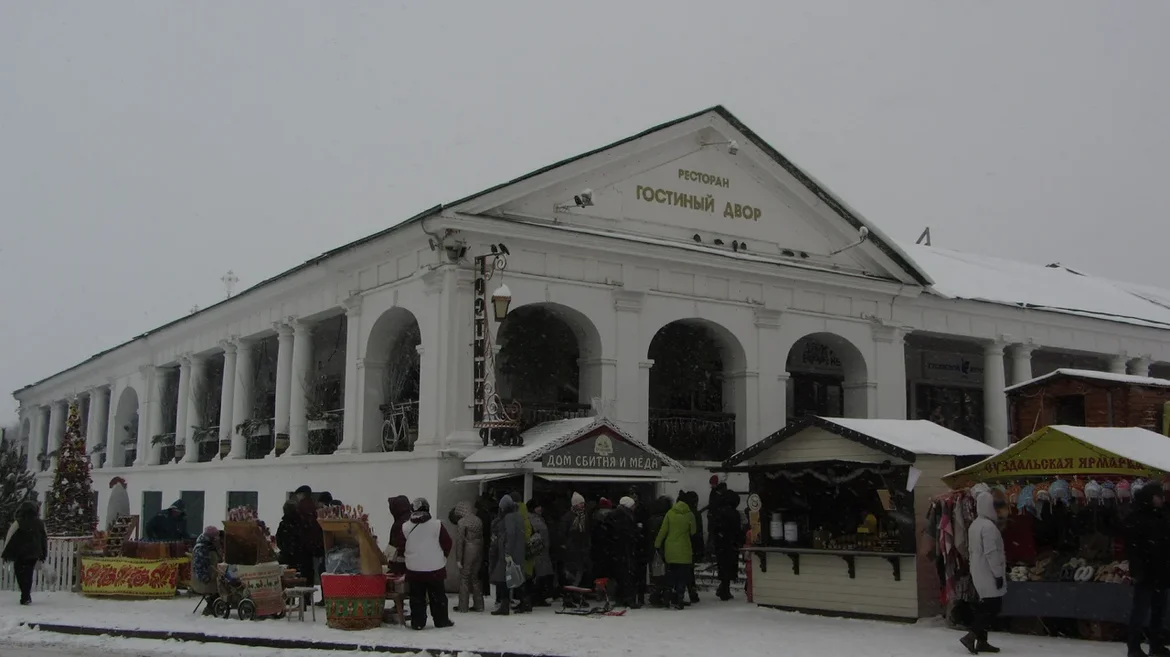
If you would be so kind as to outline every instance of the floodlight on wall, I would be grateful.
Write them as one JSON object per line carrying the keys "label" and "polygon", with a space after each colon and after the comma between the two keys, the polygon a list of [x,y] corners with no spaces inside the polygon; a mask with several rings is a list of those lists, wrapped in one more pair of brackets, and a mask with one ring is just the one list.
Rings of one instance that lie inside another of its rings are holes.
{"label": "floodlight on wall", "polygon": [[491,302],[493,307],[494,317],[496,322],[502,322],[507,315],[512,298],[510,290],[506,284],[502,284],[492,293]]}
{"label": "floodlight on wall", "polygon": [[869,234],[869,229],[863,225],[858,229],[859,239],[855,242],[830,252],[828,256],[833,256],[847,250],[856,247],[868,240]]}
{"label": "floodlight on wall", "polygon": [[704,142],[700,144],[703,147],[709,146],[726,145],[728,153],[731,155],[737,155],[739,148],[738,142],[735,140],[727,140],[729,141],[711,142]]}
{"label": "floodlight on wall", "polygon": [[587,188],[573,196],[573,204],[560,204],[555,206],[555,211],[563,211],[575,208],[584,208],[594,206],[593,197],[594,193],[592,189]]}

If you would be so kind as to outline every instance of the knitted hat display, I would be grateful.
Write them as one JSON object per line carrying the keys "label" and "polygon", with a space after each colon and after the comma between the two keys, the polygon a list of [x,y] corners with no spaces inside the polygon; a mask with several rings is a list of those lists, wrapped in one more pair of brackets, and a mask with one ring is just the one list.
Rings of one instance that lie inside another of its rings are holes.
{"label": "knitted hat display", "polygon": [[1035,484],[1033,491],[1033,497],[1036,503],[1045,502],[1051,502],[1051,497],[1049,491],[1049,483],[1045,482]]}
{"label": "knitted hat display", "polygon": [[1006,495],[1008,503],[1013,506],[1017,504],[1021,488],[1018,484],[1012,484],[1007,488]]}
{"label": "knitted hat display", "polygon": [[1085,489],[1086,482],[1075,476],[1069,486],[1072,497],[1074,501],[1082,501],[1086,498]]}
{"label": "knitted hat display", "polygon": [[1101,498],[1102,502],[1114,502],[1117,498],[1116,487],[1113,481],[1107,481],[1101,484]]}
{"label": "knitted hat display", "polygon": [[990,492],[990,487],[985,483],[980,482],[972,486],[969,491],[970,494],[973,498],[978,496],[979,493],[986,492]]}
{"label": "knitted hat display", "polygon": [[1035,512],[1035,504],[1033,496],[1034,492],[1034,486],[1030,484],[1023,487],[1020,491],[1017,500],[1017,508],[1021,513],[1026,512]]}
{"label": "knitted hat display", "polygon": [[1060,479],[1051,483],[1048,489],[1048,492],[1053,503],[1060,504],[1069,504],[1071,495],[1068,482]]}
{"label": "knitted hat display", "polygon": [[1115,489],[1117,497],[1119,501],[1128,501],[1130,498],[1132,489],[1131,484],[1128,480],[1121,480],[1116,483]]}
{"label": "knitted hat display", "polygon": [[1090,503],[1099,503],[1101,496],[1101,485],[1095,480],[1090,480],[1084,487],[1085,498]]}

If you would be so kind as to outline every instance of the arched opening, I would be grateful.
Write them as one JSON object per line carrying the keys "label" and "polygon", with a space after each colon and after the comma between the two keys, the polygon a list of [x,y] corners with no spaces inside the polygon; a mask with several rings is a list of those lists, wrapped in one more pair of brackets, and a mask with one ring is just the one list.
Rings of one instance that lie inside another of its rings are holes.
{"label": "arched opening", "polygon": [[201,375],[197,377],[193,370],[190,383],[190,396],[194,403],[189,412],[187,419],[187,431],[191,434],[197,450],[196,458],[197,462],[207,462],[216,458],[220,453],[219,431],[224,357],[221,352],[205,358]]}
{"label": "arched opening", "polygon": [[410,311],[400,307],[394,307],[382,314],[372,327],[363,361],[365,393],[363,417],[364,425],[363,445],[367,451],[411,451],[418,436],[420,387],[421,333],[416,317]]}
{"label": "arched opening", "polygon": [[107,458],[113,467],[129,467],[133,465],[137,455],[137,441],[139,422],[139,403],[138,396],[134,388],[128,387],[123,390],[118,399],[115,414],[114,440],[111,441]]}
{"label": "arched opening", "polygon": [[304,387],[306,394],[306,418],[308,426],[308,453],[316,455],[332,454],[340,443],[343,430],[345,377],[347,322],[346,315],[340,314],[315,324],[311,335],[312,371]]}
{"label": "arched opening", "polygon": [[496,339],[495,369],[497,392],[505,403],[518,402],[520,406],[520,431],[544,422],[590,415],[592,398],[601,396],[600,338],[595,326],[584,314],[565,306],[551,303],[538,303],[521,306],[510,311],[499,327]]}
{"label": "arched opening", "polygon": [[652,340],[648,352],[650,362],[648,437],[650,444],[676,459],[694,461],[721,461],[734,453],[737,443],[736,415],[739,401],[744,399],[743,377],[728,376],[742,371],[745,359],[742,345],[727,329],[705,320],[679,320],[661,327]]}
{"label": "arched opening", "polygon": [[799,339],[789,351],[786,368],[789,374],[786,406],[789,420],[810,416],[866,418],[869,414],[869,392],[867,368],[863,355],[851,342],[837,335],[829,333],[815,333]]}

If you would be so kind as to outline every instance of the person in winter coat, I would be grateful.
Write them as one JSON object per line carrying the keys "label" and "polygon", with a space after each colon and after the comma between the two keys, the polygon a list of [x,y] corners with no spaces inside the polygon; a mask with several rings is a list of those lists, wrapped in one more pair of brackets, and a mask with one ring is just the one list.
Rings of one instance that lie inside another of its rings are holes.
{"label": "person in winter coat", "polygon": [[592,549],[590,524],[588,519],[585,499],[578,493],[573,493],[570,500],[571,508],[563,517],[558,535],[561,541],[560,550],[563,559],[562,584],[577,587],[582,586],[592,568],[591,555]]}
{"label": "person in winter coat", "polygon": [[620,499],[618,507],[605,517],[603,537],[608,542],[601,548],[608,555],[610,581],[616,591],[615,599],[619,605],[634,608],[640,607],[637,602],[637,591],[634,580],[634,571],[638,547],[638,531],[633,509],[635,505],[634,500],[628,496]]}
{"label": "person in winter coat", "polygon": [[1132,510],[1125,523],[1125,544],[1130,566],[1130,575],[1133,581],[1133,600],[1129,625],[1128,642],[1128,657],[1144,655],[1141,648],[1144,636],[1149,642],[1149,656],[1169,657],[1163,625],[1167,601],[1167,590],[1170,586],[1170,528],[1163,508],[1165,497],[1164,489],[1155,481],[1142,486],[1133,496]]}
{"label": "person in winter coat", "polygon": [[971,654],[986,653],[998,653],[999,649],[988,643],[988,631],[992,622],[999,612],[1002,604],[1002,598],[1006,591],[1006,560],[1002,535],[997,524],[998,516],[995,500],[991,492],[983,491],[976,495],[977,517],[967,529],[970,574],[979,599],[975,605],[971,630],[959,640]]}
{"label": "person in winter coat", "polygon": [[406,574],[405,555],[405,548],[406,538],[404,532],[405,525],[412,513],[410,500],[406,496],[401,495],[388,498],[388,507],[393,521],[389,537],[389,546],[394,549],[386,552],[393,552],[388,564],[390,573],[396,575],[402,575]]}
{"label": "person in winter coat", "polygon": [[298,550],[299,562],[295,566],[308,583],[316,582],[318,560],[324,557],[324,548],[323,531],[317,521],[317,506],[311,497],[305,497],[297,502],[298,528],[300,535]]}
{"label": "person in winter coat", "polygon": [[442,522],[431,516],[429,502],[424,498],[417,498],[412,504],[412,513],[404,530],[406,536],[405,549],[406,579],[409,585],[409,595],[411,611],[410,619],[412,630],[422,630],[426,627],[428,602],[436,629],[454,626],[448,615],[448,605],[445,589],[447,559],[453,547],[453,542]]}
{"label": "person in winter coat", "polygon": [[654,576],[653,571],[654,556],[657,552],[655,545],[656,539],[667,514],[673,505],[673,501],[667,496],[662,496],[651,502],[650,517],[644,532],[644,539],[645,548],[650,556],[651,569],[650,576],[651,585],[649,599],[650,604],[655,607],[662,607],[669,606],[669,600],[666,594],[668,588],[665,574]]}
{"label": "person in winter coat", "polygon": [[275,540],[279,551],[278,562],[283,565],[293,568],[298,567],[302,562],[303,557],[300,553],[301,540],[300,519],[295,502],[290,500],[285,503],[282,510],[283,514],[277,529]]}
{"label": "person in winter coat", "polygon": [[456,534],[454,542],[455,559],[460,575],[459,596],[456,611],[463,613],[469,611],[469,598],[473,601],[470,611],[481,612],[485,609],[482,584],[480,577],[481,564],[484,559],[484,528],[471,502],[459,502],[454,508],[452,515],[456,526]]}
{"label": "person in winter coat", "polygon": [[499,606],[491,615],[508,615],[511,611],[511,598],[514,594],[521,601],[516,613],[526,613],[532,610],[530,601],[525,594],[525,582],[513,583],[510,587],[507,581],[507,571],[509,564],[519,564],[522,568],[526,557],[527,545],[524,520],[520,513],[518,504],[508,495],[504,495],[499,502],[499,515],[495,521],[491,549],[492,571],[491,580],[503,589]]}
{"label": "person in winter coat", "polygon": [[154,541],[186,541],[189,537],[186,524],[185,502],[181,499],[175,501],[169,508],[162,510],[150,519],[145,528],[146,539]]}
{"label": "person in winter coat", "polygon": [[607,534],[609,527],[605,521],[613,511],[612,501],[604,497],[599,500],[597,507],[592,514],[591,535],[591,559],[593,567],[591,574],[591,580],[611,577],[613,568],[612,556],[609,550],[611,543]]}
{"label": "person in winter coat", "polygon": [[20,605],[31,605],[31,589],[37,564],[47,558],[47,534],[44,523],[38,516],[38,505],[34,501],[26,500],[18,507],[14,520],[9,527],[0,559],[13,564],[20,593]]}
{"label": "person in winter coat", "polygon": [[694,564],[705,557],[706,542],[704,538],[704,529],[702,516],[699,508],[699,494],[694,491],[688,491],[684,493],[680,493],[680,497],[687,505],[695,519],[696,525],[696,532],[692,537],[692,565],[687,586],[690,604],[698,603],[699,599]]}
{"label": "person in winter coat", "polygon": [[552,594],[555,575],[553,564],[550,554],[552,539],[549,528],[543,517],[543,506],[535,500],[530,500],[527,504],[529,511],[529,521],[532,527],[533,534],[540,537],[541,549],[534,559],[533,582],[530,593],[534,606],[549,606],[548,598]]}
{"label": "person in winter coat", "polygon": [[475,512],[480,521],[483,528],[485,541],[484,543],[479,574],[482,590],[486,592],[491,592],[491,568],[490,559],[486,558],[490,539],[490,533],[497,506],[489,496],[485,494],[476,499]]}
{"label": "person in winter coat", "polygon": [[716,593],[719,599],[725,601],[732,599],[730,584],[737,578],[740,556],[739,550],[743,546],[744,534],[738,509],[740,495],[723,487],[712,500],[713,506],[708,509],[708,528],[720,583]]}
{"label": "person in winter coat", "polygon": [[697,531],[696,520],[687,503],[680,499],[665,516],[655,540],[655,548],[663,551],[669,590],[669,604],[676,609],[682,609],[684,597],[693,567],[692,539]]}
{"label": "person in winter coat", "polygon": [[192,568],[191,591],[206,598],[206,603],[203,614],[210,616],[213,612],[213,603],[218,596],[217,577],[216,567],[222,560],[219,544],[219,529],[213,526],[207,526],[195,542],[192,554],[191,564]]}

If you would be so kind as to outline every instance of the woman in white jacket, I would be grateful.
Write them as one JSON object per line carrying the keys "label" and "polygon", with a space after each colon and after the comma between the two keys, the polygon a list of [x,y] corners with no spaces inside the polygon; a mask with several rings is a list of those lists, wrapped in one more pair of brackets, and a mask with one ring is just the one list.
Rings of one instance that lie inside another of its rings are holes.
{"label": "woman in white jacket", "polygon": [[983,491],[976,496],[977,519],[968,527],[968,542],[970,571],[974,586],[980,598],[975,607],[971,631],[959,640],[971,654],[988,653],[999,653],[1000,649],[988,644],[988,630],[993,620],[999,613],[1005,591],[1006,562],[1003,539],[997,524],[997,504],[991,492]]}

